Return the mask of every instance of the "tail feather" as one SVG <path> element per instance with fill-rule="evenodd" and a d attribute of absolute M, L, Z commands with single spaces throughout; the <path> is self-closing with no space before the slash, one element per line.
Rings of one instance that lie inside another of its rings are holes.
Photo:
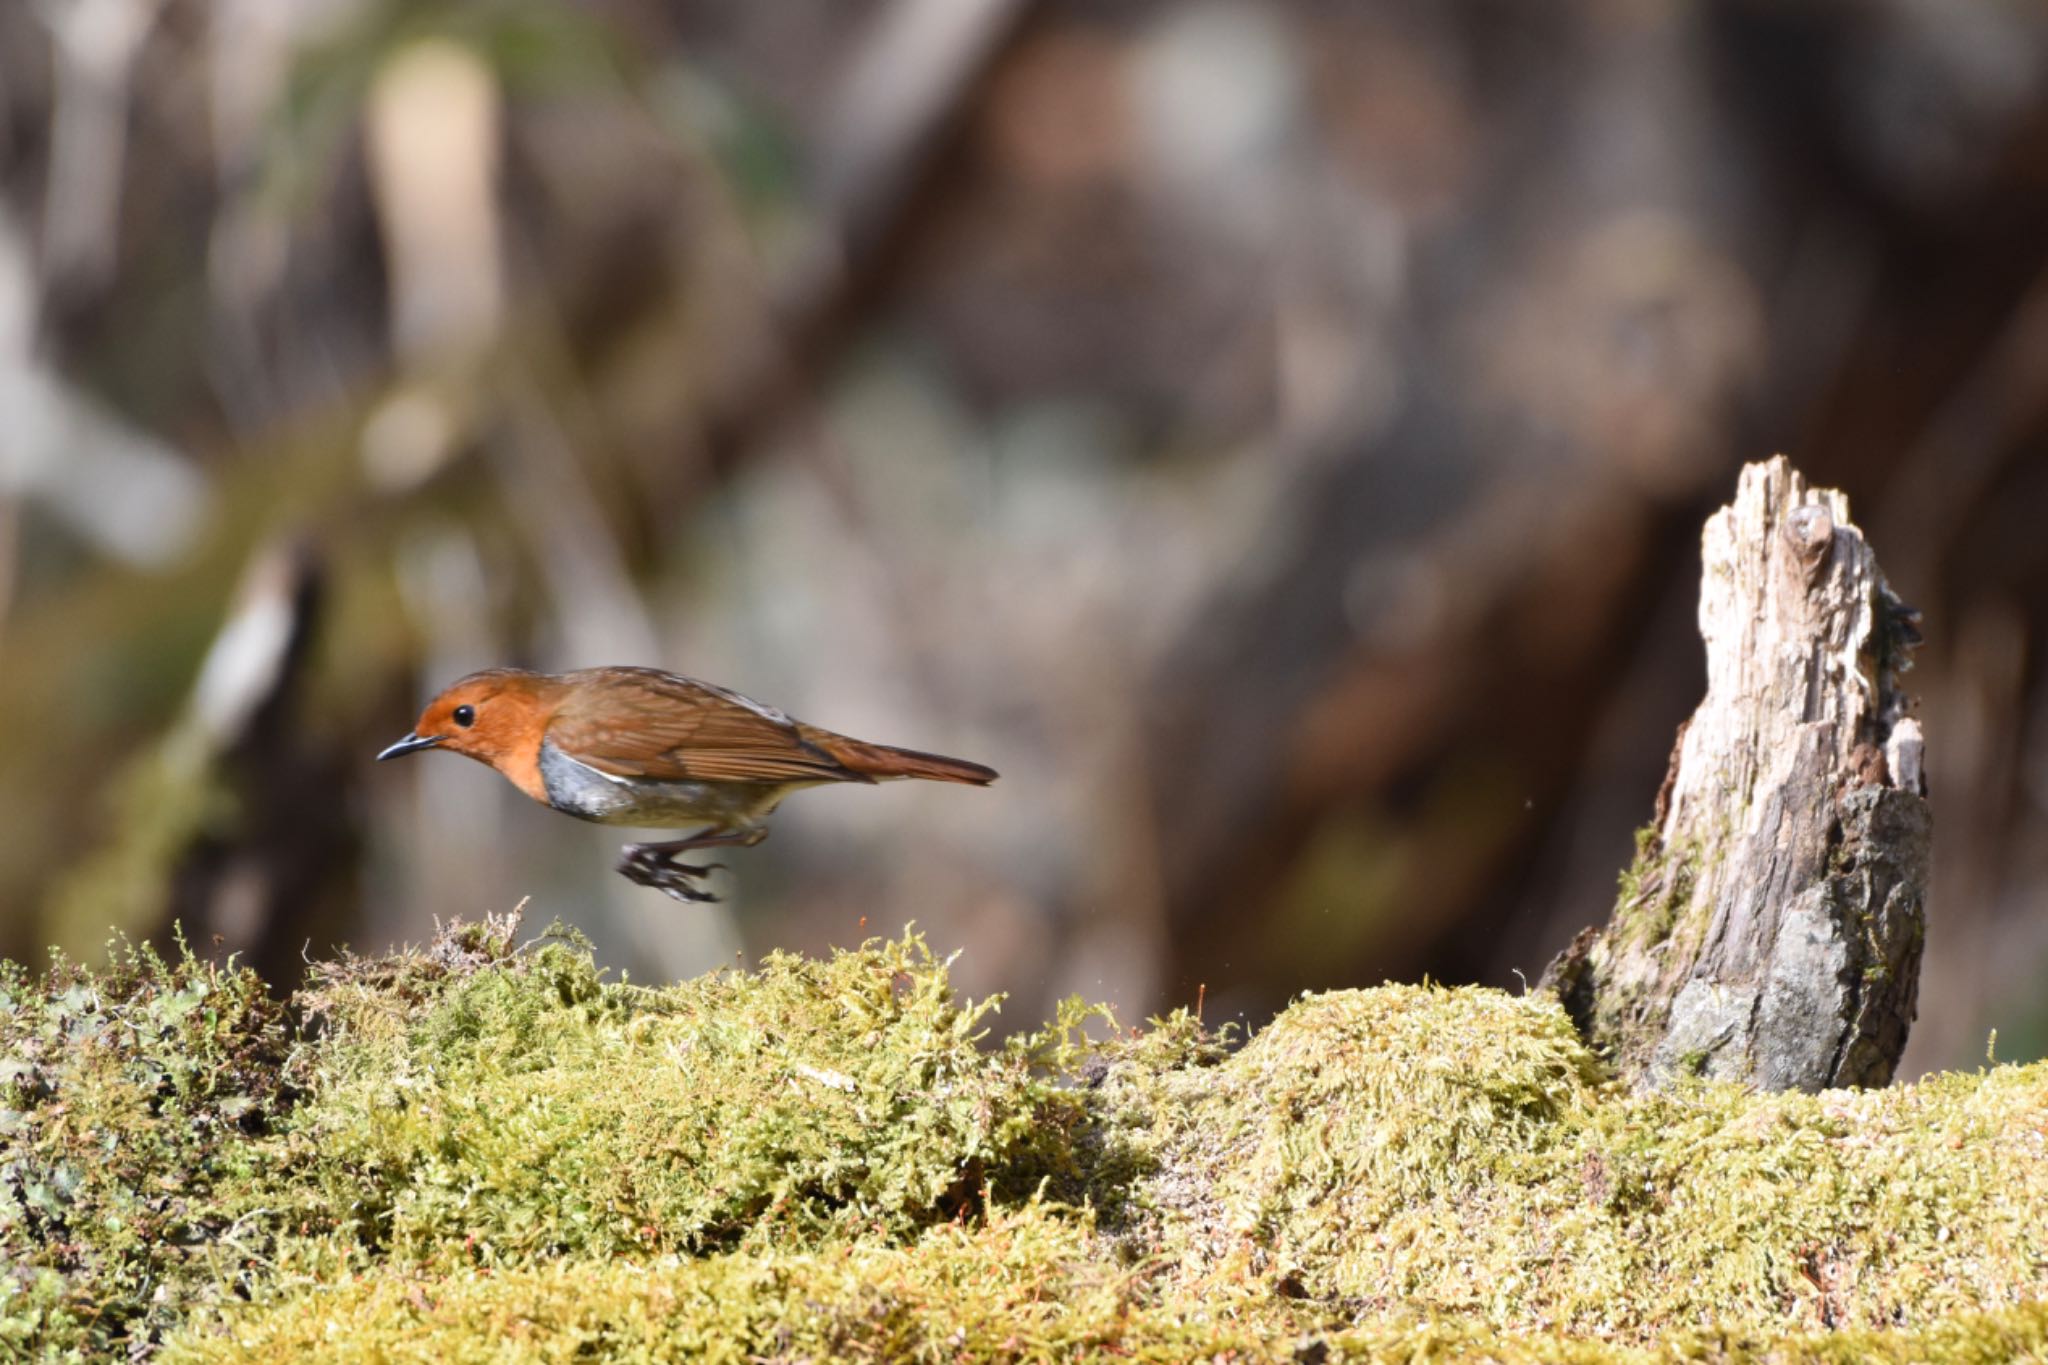
<path fill-rule="evenodd" d="M 872 781 L 903 779 L 922 779 L 985 786 L 996 780 L 999 774 L 989 767 L 966 760 L 930 753 L 871 743 L 804 727 L 804 740 L 828 754 L 852 773 Z"/>

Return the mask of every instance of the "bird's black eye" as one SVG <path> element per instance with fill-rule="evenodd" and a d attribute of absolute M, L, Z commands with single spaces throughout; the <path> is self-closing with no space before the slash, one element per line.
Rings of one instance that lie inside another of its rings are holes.
<path fill-rule="evenodd" d="M 454 709 L 452 718 L 459 727 L 467 728 L 473 725 L 475 720 L 475 711 L 473 706 L 465 704 Z"/>

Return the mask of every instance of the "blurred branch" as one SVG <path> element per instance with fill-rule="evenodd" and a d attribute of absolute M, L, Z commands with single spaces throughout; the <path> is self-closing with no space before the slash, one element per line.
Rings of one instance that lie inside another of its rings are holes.
<path fill-rule="evenodd" d="M 916 187 L 918 175 L 980 78 L 1027 12 L 1033 0 L 892 0 L 873 23 L 848 62 L 830 99 L 814 157 L 816 189 L 844 256 L 855 261 L 869 258 Z"/>
<path fill-rule="evenodd" d="M 404 366 L 461 365 L 490 342 L 505 321 L 506 305 L 501 256 L 500 160 L 503 135 L 500 86 L 495 74 L 477 53 L 448 39 L 425 39 L 406 44 L 380 61 L 363 110 L 368 173 L 387 261 L 392 352 Z"/>
<path fill-rule="evenodd" d="M 707 443 L 713 466 L 726 467 L 809 392 L 816 371 L 853 321 L 856 303 L 875 282 L 942 148 L 986 72 L 1022 27 L 1036 0 L 893 0 L 864 34 L 835 84 L 812 163 L 812 179 L 824 221 L 812 244 L 770 288 L 772 308 L 781 325 L 783 344 L 761 370 L 745 377 L 706 414 Z"/>
<path fill-rule="evenodd" d="M 0 442 L 0 495 L 34 499 L 101 552 L 131 563 L 160 565 L 187 548 L 210 501 L 209 491 L 173 448 L 102 410 L 97 403 L 73 389 L 41 355 L 37 345 L 39 295 L 31 261 L 7 207 L 0 204 L 0 412 L 7 413 L 7 438 Z"/>
<path fill-rule="evenodd" d="M 50 181 L 44 203 L 42 247 L 45 268 L 58 283 L 89 290 L 97 289 L 111 272 L 116 257 L 124 169 L 131 69 L 163 6 L 164 0 L 36 0 L 35 9 L 52 35 L 57 62 L 50 156 Z"/>
<path fill-rule="evenodd" d="M 2014 464 L 2032 455 L 2027 443 L 2048 418 L 2048 271 L 2038 275 L 2020 297 L 2005 325 L 1989 340 L 1972 366 L 1956 382 L 1906 452 L 1885 501 L 1888 527 L 1901 548 L 1894 554 L 1901 581 L 1926 582 L 1951 555 L 1986 496 Z"/>
<path fill-rule="evenodd" d="M 510 373 L 500 387 L 507 417 L 504 429 L 486 437 L 501 490 L 531 548 L 537 569 L 548 588 L 566 657 L 584 663 L 602 660 L 661 660 L 663 651 L 645 603 L 632 581 L 571 444 L 533 377 Z"/>

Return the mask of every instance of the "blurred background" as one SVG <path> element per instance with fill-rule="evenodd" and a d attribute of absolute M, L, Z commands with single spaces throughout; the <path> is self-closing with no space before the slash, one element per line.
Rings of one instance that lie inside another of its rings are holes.
<path fill-rule="evenodd" d="M 1920 1015 L 1905 1073 L 2048 1048 L 2048 18 L 2008 0 L 1191 2 L 1080 0 L 29 0 L 0 6 L 0 953 L 99 952 L 111 928 L 243 953 L 282 984 L 339 942 L 373 948 L 527 898 L 530 926 L 560 915 L 640 979 L 922 926 L 971 992 L 1010 991 L 1013 1027 L 1075 990 L 1137 1015 L 1205 997 L 1209 1017 L 1261 1020 L 1298 990 L 1421 977 L 1513 986 L 1607 908 L 1704 672 L 1694 623 L 1699 527 L 1746 461 L 1783 449 L 1816 481 L 1843 487 L 1929 641 L 1918 657 L 1939 856 Z M 836 730 L 990 762 L 1005 774 L 988 792 L 921 784 L 800 794 L 710 907 L 680 907 L 611 873 L 621 835 L 548 813 L 481 768 L 443 755 L 372 764 L 438 687 L 473 667 L 655 663 L 721 682 Z"/>

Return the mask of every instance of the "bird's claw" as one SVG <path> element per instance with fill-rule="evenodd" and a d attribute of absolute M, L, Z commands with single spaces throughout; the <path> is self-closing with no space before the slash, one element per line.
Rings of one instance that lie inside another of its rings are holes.
<path fill-rule="evenodd" d="M 696 881 L 714 871 L 725 870 L 721 862 L 698 865 L 677 862 L 673 853 L 642 845 L 626 845 L 616 869 L 630 881 L 660 891 L 674 899 L 686 903 L 718 902 L 720 897 L 695 885 Z"/>

